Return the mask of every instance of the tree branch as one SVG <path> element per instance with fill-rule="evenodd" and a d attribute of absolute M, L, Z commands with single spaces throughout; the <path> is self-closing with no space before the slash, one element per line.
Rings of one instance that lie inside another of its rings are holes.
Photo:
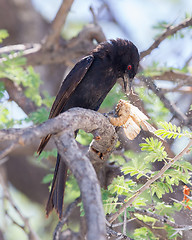
<path fill-rule="evenodd" d="M 79 129 L 83 129 L 84 131 L 93 133 L 95 140 L 92 144 L 89 155 L 91 157 L 95 155 L 100 158 L 100 162 L 104 163 L 107 156 L 113 149 L 117 138 L 115 129 L 103 115 L 95 111 L 78 108 L 73 108 L 61 114 L 57 117 L 53 119 L 50 119 L 46 122 L 38 126 L 35 126 L 24 129 L 9 129 L 0 131 L 0 141 L 12 140 L 11 149 L 8 148 L 2 151 L 0 155 L 2 157 L 9 153 L 19 146 L 25 146 L 30 144 L 35 139 L 44 137 L 48 134 L 55 134 L 54 136 L 58 150 L 61 156 L 65 161 L 76 178 L 80 188 L 85 211 L 88 232 L 87 233 L 87 239 L 105 239 L 106 232 L 105 225 L 105 218 L 101 198 L 100 189 L 96 174 L 88 157 L 81 152 L 74 138 L 74 132 Z"/>
<path fill-rule="evenodd" d="M 8 54 L 12 51 L 18 51 L 22 48 L 23 57 L 25 57 L 27 61 L 27 65 L 31 65 L 33 66 L 50 64 L 61 63 L 67 63 L 69 66 L 69 60 L 76 59 L 90 52 L 95 46 L 93 43 L 94 38 L 98 43 L 106 40 L 104 33 L 98 24 L 97 26 L 90 24 L 85 27 L 82 30 L 77 36 L 68 41 L 64 41 L 60 44 L 59 48 L 55 49 L 52 51 L 46 49 L 42 49 L 42 44 L 38 43 L 34 44 L 22 44 L 10 46 L 2 47 L 0 50 L 0 54 L 4 53 Z M 20 56 L 20 52 L 16 52 L 13 57 L 13 54 L 10 55 L 11 58 Z M 0 63 L 7 59 L 1 58 L 0 57 Z"/>
<path fill-rule="evenodd" d="M 192 84 L 192 76 L 188 74 L 183 73 L 171 70 L 167 71 L 166 71 L 159 75 L 152 76 L 151 78 L 154 80 L 162 80 L 175 81 L 173 82 L 184 80 L 182 81 L 186 81 L 190 84 Z"/>
<path fill-rule="evenodd" d="M 45 39 L 45 41 L 42 47 L 44 49 L 49 49 L 58 48 L 58 44 L 59 37 L 61 33 L 62 28 L 66 20 L 66 18 L 69 12 L 74 0 L 63 0 L 63 1 L 58 12 L 57 12 L 56 16 L 51 25 L 49 34 L 48 35 Z"/>
<path fill-rule="evenodd" d="M 122 205 L 122 206 L 117 212 L 110 216 L 109 220 L 107 220 L 111 223 L 121 214 L 122 214 L 127 207 L 129 207 L 136 198 L 147 189 L 149 188 L 151 184 L 161 177 L 167 169 L 168 169 L 178 160 L 185 154 L 186 154 L 188 150 L 192 144 L 192 139 L 190 139 L 189 142 L 185 148 L 177 155 L 166 164 L 161 169 L 157 174 L 150 179 L 139 189 L 137 191 L 129 200 Z"/>
<path fill-rule="evenodd" d="M 148 216 L 156 219 L 162 223 L 165 224 L 167 224 L 173 227 L 174 228 L 186 228 L 184 227 L 188 228 L 191 227 L 192 229 L 192 226 L 185 225 L 181 225 L 177 224 L 174 222 L 169 220 L 167 216 L 162 216 L 157 214 L 144 209 L 135 208 L 133 212 L 134 213 L 139 213 L 139 214 Z M 131 210 L 130 211 L 131 213 Z"/>
<path fill-rule="evenodd" d="M 178 31 L 184 28 L 188 27 L 192 25 L 192 18 L 188 19 L 186 19 L 186 20 L 182 22 L 178 25 L 174 27 L 172 26 L 167 27 L 166 31 L 161 34 L 148 49 L 140 53 L 140 59 L 141 59 L 148 55 L 156 48 L 158 48 L 158 47 L 162 41 L 166 39 L 169 36 L 173 35 Z"/>
<path fill-rule="evenodd" d="M 87 234 L 87 239 L 90 240 L 98 239 L 103 240 L 105 239 L 106 232 L 105 225 L 105 217 L 101 199 L 100 189 L 96 174 L 92 165 L 87 157 L 82 153 L 77 150 L 79 150 L 76 142 L 70 130 L 62 132 L 55 136 L 55 140 L 57 148 L 62 160 L 66 160 L 65 161 L 75 177 L 77 181 L 81 192 L 82 200 L 85 212 L 86 221 L 87 229 L 88 229 Z"/>
<path fill-rule="evenodd" d="M 0 78 L 0 81 L 4 82 L 4 84 L 5 88 L 9 95 L 10 100 L 12 100 L 16 102 L 27 115 L 30 113 L 35 111 L 36 109 L 37 111 L 37 106 L 28 98 L 24 95 L 23 90 L 23 89 L 14 82 L 8 79 L 2 78 Z"/>

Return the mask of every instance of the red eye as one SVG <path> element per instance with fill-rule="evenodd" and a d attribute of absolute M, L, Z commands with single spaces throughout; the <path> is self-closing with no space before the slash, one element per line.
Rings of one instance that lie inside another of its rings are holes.
<path fill-rule="evenodd" d="M 130 65 L 128 65 L 127 69 L 130 70 L 132 69 L 132 66 Z"/>

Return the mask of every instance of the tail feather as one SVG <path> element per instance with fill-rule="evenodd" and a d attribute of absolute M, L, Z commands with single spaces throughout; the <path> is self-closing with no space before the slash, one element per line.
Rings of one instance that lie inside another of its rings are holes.
<path fill-rule="evenodd" d="M 40 155 L 46 145 L 51 137 L 51 134 L 48 135 L 44 138 L 42 139 L 38 149 L 37 152 L 38 155 Z"/>
<path fill-rule="evenodd" d="M 64 194 L 67 176 L 67 172 L 68 168 L 66 164 L 61 159 L 60 155 L 58 153 L 57 158 L 57 160 L 55 168 L 54 175 L 52 183 L 52 185 L 48 200 L 46 207 L 46 216 L 48 217 L 54 207 L 55 209 L 58 214 L 60 219 L 62 218 L 63 206 Z M 46 145 L 51 137 L 51 134 L 50 134 L 43 138 L 37 151 L 38 154 L 40 155 Z"/>
<path fill-rule="evenodd" d="M 51 190 L 47 204 L 46 209 L 46 215 L 49 216 L 50 212 L 55 208 L 58 214 L 60 219 L 62 218 L 63 206 L 64 194 L 66 182 L 67 175 L 67 171 L 68 169 L 66 164 L 61 159 L 60 155 L 58 153 L 57 157 L 57 161 L 55 169 L 54 176 L 52 184 Z"/>

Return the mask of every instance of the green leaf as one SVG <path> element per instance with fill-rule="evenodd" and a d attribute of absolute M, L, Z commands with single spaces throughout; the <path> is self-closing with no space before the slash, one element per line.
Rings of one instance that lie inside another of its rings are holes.
<path fill-rule="evenodd" d="M 31 121 L 35 124 L 39 124 L 46 121 L 47 120 L 49 115 L 49 111 L 45 108 L 43 107 L 41 108 L 40 108 L 36 111 L 32 113 L 30 113 L 28 118 L 25 119 L 26 122 L 30 122 Z"/>
<path fill-rule="evenodd" d="M 147 151 L 148 153 L 148 154 L 145 158 L 145 162 L 150 162 L 161 161 L 165 160 L 167 158 L 167 154 L 165 150 L 164 151 L 165 147 L 163 145 L 162 147 L 162 142 L 157 140 L 158 139 L 149 138 L 147 138 L 145 139 L 146 143 L 142 143 L 140 144 L 142 152 L 143 151 Z"/>
<path fill-rule="evenodd" d="M 42 104 L 44 104 L 47 108 L 51 108 L 52 105 L 55 98 L 56 97 L 51 97 L 47 91 L 43 91 L 43 93 L 42 93 L 44 98 L 42 100 Z"/>
<path fill-rule="evenodd" d="M 181 128 L 176 126 L 177 125 L 172 125 L 172 123 L 168 122 L 170 123 L 164 122 L 159 122 L 159 125 L 163 127 L 165 129 L 159 129 L 155 131 L 155 134 L 162 137 L 162 138 L 166 138 L 167 137 L 169 139 L 173 138 L 174 139 L 178 137 L 186 137 L 190 138 L 192 137 L 192 133 L 191 133 L 187 131 L 185 131 L 181 132 Z"/>
<path fill-rule="evenodd" d="M 37 157 L 37 160 L 40 161 L 43 159 L 47 159 L 51 157 L 55 157 L 56 159 L 57 153 L 57 149 L 55 148 L 50 151 L 42 151 L 41 155 L 37 155 L 37 153 L 34 154 L 35 157 Z"/>
<path fill-rule="evenodd" d="M 144 215 L 142 215 L 137 213 L 133 214 L 140 220 L 144 222 L 147 222 L 154 223 L 158 220 L 156 219 L 155 218 Z"/>
<path fill-rule="evenodd" d="M 0 43 L 2 43 L 4 39 L 6 39 L 9 35 L 7 31 L 8 30 L 2 29 L 0 29 Z"/>
<path fill-rule="evenodd" d="M 43 177 L 42 182 L 42 183 L 46 184 L 52 182 L 53 178 L 53 174 L 47 174 L 47 175 Z"/>
<path fill-rule="evenodd" d="M 151 231 L 146 227 L 142 227 L 140 228 L 136 228 L 133 235 L 134 239 L 135 240 L 145 240 L 143 239 L 157 240 L 157 239 Z"/>
<path fill-rule="evenodd" d="M 116 105 L 116 104 L 119 100 L 120 99 L 125 99 L 125 95 L 122 91 L 122 89 L 119 83 L 115 84 L 114 86 L 108 94 L 107 97 L 106 97 L 101 105 L 101 108 L 110 109 L 114 106 Z"/>
<path fill-rule="evenodd" d="M 180 181 L 181 181 L 186 184 L 188 184 L 189 183 L 190 175 L 187 170 L 186 172 L 185 170 L 185 174 L 183 174 L 183 170 L 185 169 L 179 168 L 181 169 L 177 168 L 177 170 L 175 169 L 171 169 L 171 168 L 167 170 L 164 174 L 164 176 L 169 176 L 170 180 L 170 181 L 172 184 L 173 186 L 173 184 L 178 185 Z"/>
<path fill-rule="evenodd" d="M 0 82 L 0 99 L 3 98 L 5 91 L 4 83 L 2 82 Z"/>
<path fill-rule="evenodd" d="M 130 180 L 126 180 L 125 181 L 124 176 L 120 176 L 116 178 L 115 177 L 112 183 L 108 186 L 108 190 L 113 194 L 122 195 L 128 196 L 131 191 L 132 193 L 133 186 L 135 186 L 135 184 L 132 180 L 128 179 Z"/>
<path fill-rule="evenodd" d="M 165 194 L 165 190 L 164 185 L 162 182 L 156 181 L 158 182 L 153 182 L 155 183 L 151 184 L 151 189 L 152 197 L 155 193 L 159 199 L 161 199 L 163 194 Z"/>
<path fill-rule="evenodd" d="M 82 144 L 83 145 L 88 146 L 91 142 L 93 138 L 93 135 L 91 133 L 87 133 L 84 131 L 80 129 L 78 132 L 76 139 L 76 141 Z"/>
<path fill-rule="evenodd" d="M 118 203 L 117 200 L 118 202 L 118 198 L 112 197 L 114 198 L 109 198 L 105 200 L 103 200 L 103 205 L 105 213 L 106 214 L 110 214 L 114 212 L 115 212 L 117 205 L 121 204 L 123 203 Z"/>
<path fill-rule="evenodd" d="M 187 170 L 192 171 L 192 164 L 190 162 L 182 160 L 178 161 L 173 164 L 173 167 L 177 169 L 180 168 L 182 169 L 180 170 L 186 172 Z"/>
<path fill-rule="evenodd" d="M 42 105 L 42 99 L 40 95 L 39 88 L 39 87 L 41 83 L 39 75 L 34 70 L 32 66 L 27 66 L 29 67 L 23 68 L 26 63 L 26 58 L 22 57 L 22 53 L 15 53 L 13 52 L 8 55 L 4 54 L 0 55 L 3 59 L 3 60 L 0 64 L 0 78 L 7 78 L 13 81 L 18 85 L 21 85 L 25 90 L 24 89 L 25 96 L 29 98 L 38 106 Z"/>
<path fill-rule="evenodd" d="M 165 30 L 167 28 L 168 24 L 168 22 L 166 21 L 159 21 L 157 24 L 152 26 L 153 29 L 161 30 Z"/>
<path fill-rule="evenodd" d="M 9 128 L 13 127 L 16 124 L 20 125 L 21 124 L 22 120 L 16 120 L 12 118 L 11 118 L 9 110 L 2 104 L 0 106 L 0 129 Z"/>

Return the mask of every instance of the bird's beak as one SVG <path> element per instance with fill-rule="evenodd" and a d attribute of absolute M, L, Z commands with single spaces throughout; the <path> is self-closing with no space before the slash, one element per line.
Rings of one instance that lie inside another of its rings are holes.
<path fill-rule="evenodd" d="M 133 78 L 128 78 L 128 77 L 126 74 L 123 79 L 124 85 L 124 89 L 126 94 L 130 94 L 128 93 L 132 92 L 132 84 Z M 129 88 L 130 89 L 127 89 L 127 85 Z"/>

